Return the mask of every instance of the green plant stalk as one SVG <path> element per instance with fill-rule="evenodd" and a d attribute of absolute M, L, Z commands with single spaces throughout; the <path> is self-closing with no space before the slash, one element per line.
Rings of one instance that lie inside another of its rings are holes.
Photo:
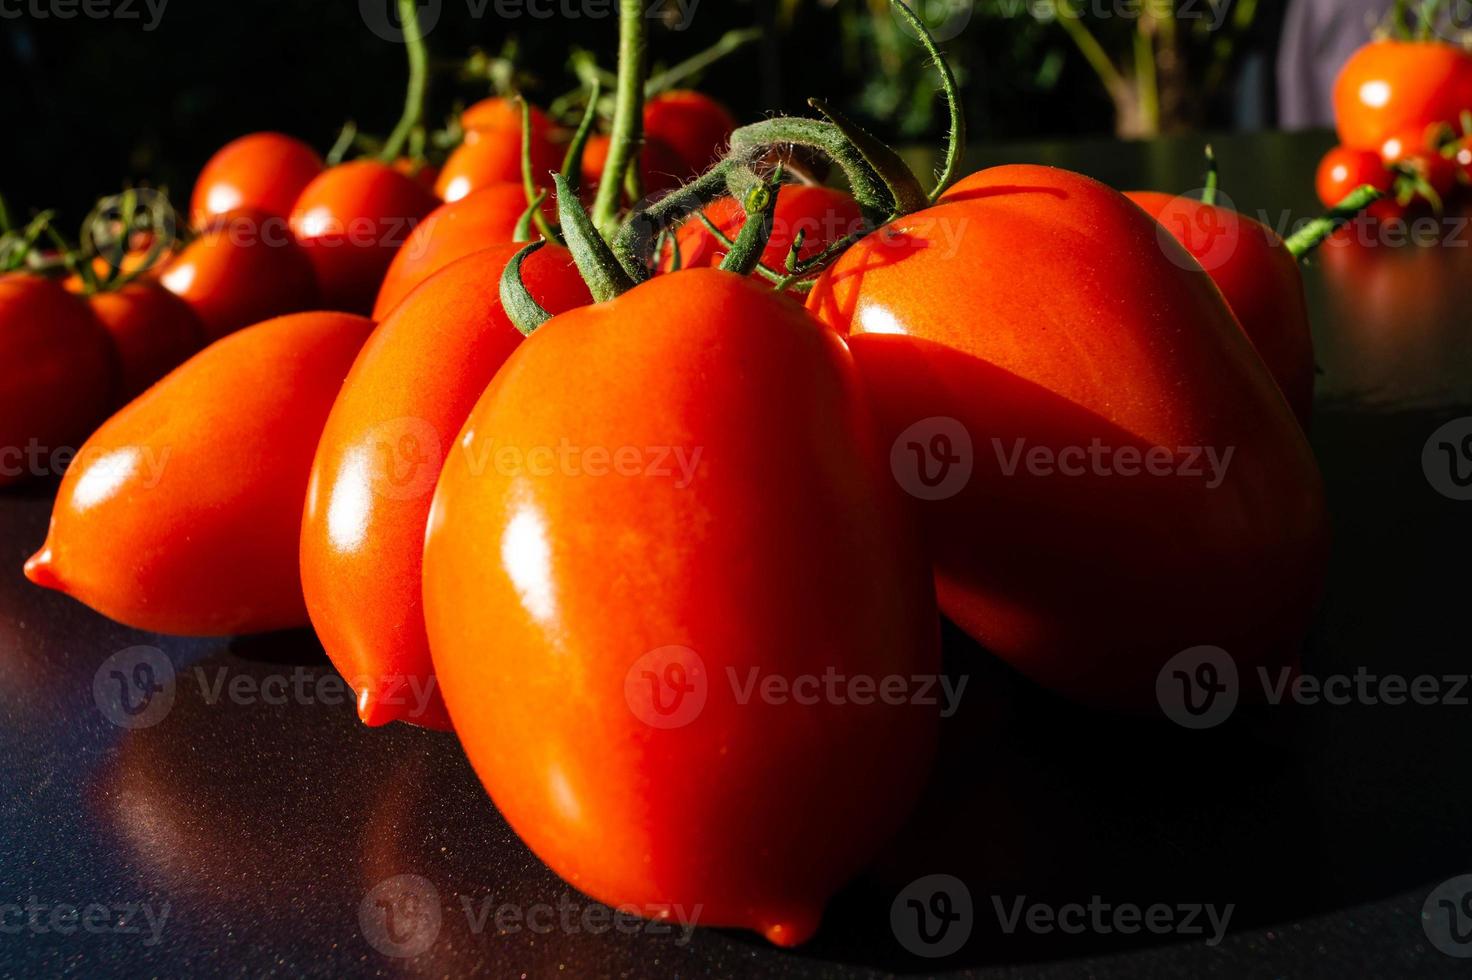
<path fill-rule="evenodd" d="M 644 0 L 620 0 L 619 28 L 620 32 L 615 111 L 610 134 L 610 144 L 592 214 L 593 224 L 610 236 L 616 232 L 620 198 L 626 170 L 635 165 L 642 137 L 642 122 L 645 80 L 648 60 Z"/>
<path fill-rule="evenodd" d="M 583 158 L 586 146 L 597 118 L 597 105 L 601 90 L 601 84 L 595 76 L 589 83 L 589 91 L 587 104 L 562 163 L 561 172 L 568 180 L 571 187 L 575 190 L 579 188 Z"/>
<path fill-rule="evenodd" d="M 1382 192 L 1370 185 L 1362 185 L 1351 192 L 1327 213 L 1308 222 L 1285 240 L 1284 245 L 1294 258 L 1301 260 L 1343 225 L 1351 221 L 1372 203 L 1384 196 Z"/>
<path fill-rule="evenodd" d="M 932 35 L 922 20 L 901 0 L 890 0 L 892 7 L 912 28 L 941 77 L 942 90 L 947 101 L 949 120 L 946 154 L 942 170 L 928 197 L 932 203 L 957 179 L 965 151 L 966 137 L 966 124 L 957 82 L 954 73 L 942 55 Z"/>
<path fill-rule="evenodd" d="M 410 135 L 422 119 L 428 75 L 428 57 L 420 22 L 416 0 L 396 0 L 409 61 L 409 81 L 403 114 L 380 151 L 379 158 L 380 162 L 390 163 L 397 159 Z"/>
<path fill-rule="evenodd" d="M 537 192 L 519 218 L 514 230 L 513 241 L 518 243 L 531 241 L 531 233 L 534 223 L 534 216 L 540 209 L 547 196 L 547 191 L 544 189 Z"/>
<path fill-rule="evenodd" d="M 662 93 L 700 73 L 746 45 L 760 39 L 762 32 L 755 28 L 730 30 L 719 38 L 715 44 L 667 69 L 652 75 L 645 84 L 644 91 L 646 98 Z"/>
<path fill-rule="evenodd" d="M 604 302 L 620 295 L 648 276 L 648 272 L 637 278 L 629 275 L 601 235 L 563 175 L 554 175 L 561 228 L 575 263 L 595 302 Z"/>
<path fill-rule="evenodd" d="M 531 107 L 525 99 L 520 99 L 521 134 L 520 157 L 520 165 L 524 193 L 531 219 L 544 239 L 562 244 L 561 236 L 547 219 L 541 208 L 535 205 L 539 198 L 539 189 L 532 171 L 532 145 L 533 135 L 532 128 Z"/>
<path fill-rule="evenodd" d="M 845 135 L 884 183 L 893 202 L 892 217 L 915 212 L 928 206 L 932 202 L 915 175 L 894 150 L 820 99 L 809 99 L 809 104 Z"/>
<path fill-rule="evenodd" d="M 758 185 L 750 190 L 742 202 L 745 219 L 741 229 L 719 267 L 723 270 L 745 276 L 750 275 L 760 266 L 762 257 L 771 235 L 781 176 L 779 171 L 770 182 Z"/>
<path fill-rule="evenodd" d="M 1215 205 L 1218 192 L 1219 178 L 1218 164 L 1213 146 L 1209 143 L 1204 146 L 1204 153 L 1207 163 L 1207 169 L 1204 186 L 1201 198 L 1202 203 L 1210 206 Z"/>

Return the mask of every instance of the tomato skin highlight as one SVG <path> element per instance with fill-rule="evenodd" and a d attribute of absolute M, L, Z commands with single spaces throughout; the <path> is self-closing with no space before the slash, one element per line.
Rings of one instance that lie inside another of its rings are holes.
<path fill-rule="evenodd" d="M 417 285 L 455 260 L 490 246 L 513 241 L 517 223 L 527 206 L 523 186 L 509 183 L 488 186 L 456 201 L 441 205 L 420 222 L 394 257 L 380 287 L 373 311 L 373 319 L 380 320 Z M 545 212 L 555 218 L 555 210 L 549 206 Z"/>
<path fill-rule="evenodd" d="M 316 442 L 333 400 L 355 356 L 374 325 L 368 319 L 340 313 L 303 313 L 275 319 L 235 333 L 202 351 L 104 423 L 80 449 L 57 494 L 46 543 L 24 566 L 30 581 L 70 595 L 118 622 L 152 632 L 205 636 L 267 631 L 307 624 L 296 558 L 302 506 Z"/>
<path fill-rule="evenodd" d="M 429 278 L 383 320 L 360 353 L 329 414 L 315 457 L 301 528 L 300 560 L 304 595 L 317 635 L 339 671 L 356 686 L 360 718 L 372 726 L 399 719 L 447 731 L 450 726 L 433 674 L 421 603 L 421 564 L 426 525 L 435 484 L 446 456 L 457 451 L 456 437 L 479 396 L 522 337 L 500 307 L 500 273 L 522 244 L 494 246 L 457 260 Z M 539 303 L 554 314 L 592 301 L 566 250 L 547 245 L 522 263 L 523 279 Z"/>
<path fill-rule="evenodd" d="M 682 162 L 682 169 L 676 172 L 677 177 L 688 177 L 705 171 L 719 158 L 736 126 L 736 120 L 722 104 L 699 92 L 691 90 L 672 90 L 652 97 L 646 102 L 643 117 L 645 136 L 666 144 Z"/>
<path fill-rule="evenodd" d="M 193 241 L 158 271 L 159 283 L 188 303 L 201 323 L 207 341 L 213 341 L 248 326 L 282 315 L 308 310 L 320 302 L 312 260 L 296 240 L 285 220 L 260 211 L 238 211 L 212 218 Z"/>
<path fill-rule="evenodd" d="M 1306 295 L 1298 264 L 1276 233 L 1254 220 L 1231 209 L 1209 205 L 1193 199 L 1155 192 L 1132 192 L 1125 195 L 1149 214 L 1196 258 L 1221 291 L 1236 318 L 1281 390 L 1301 425 L 1307 429 L 1312 413 L 1315 364 Z"/>
<path fill-rule="evenodd" d="M 110 335 L 117 353 L 120 370 L 120 401 L 128 402 L 200 350 L 205 344 L 204 328 L 188 304 L 155 281 L 144 278 L 129 283 L 116 290 L 98 293 L 87 299 L 94 314 Z"/>
<path fill-rule="evenodd" d="M 1333 90 L 1334 113 L 1340 142 L 1349 148 L 1378 151 L 1384 142 L 1398 133 L 1443 122 L 1456 125 L 1460 112 L 1472 106 L 1472 57 L 1457 47 L 1443 42 L 1383 40 L 1365 45 L 1352 55 L 1336 78 Z"/>
<path fill-rule="evenodd" d="M 901 219 L 863 241 L 823 274 L 808 298 L 811 311 L 846 335 L 878 407 L 885 446 L 924 445 L 925 420 L 955 419 L 970 436 L 974 469 L 951 495 L 923 502 L 942 611 L 979 642 L 1041 685 L 1088 705 L 1156 712 L 1155 683 L 1164 662 L 1183 650 L 1208 643 L 1228 649 L 1242 672 L 1294 659 L 1319 595 L 1328 544 L 1322 481 L 1301 429 L 1213 282 L 1171 237 L 1122 195 L 1086 177 L 1041 166 L 1005 166 L 982 171 L 959 182 L 932 208 Z M 1156 446 L 1172 453 L 1164 463 L 1155 452 L 1156 476 L 1143 471 L 1143 460 Z"/>
<path fill-rule="evenodd" d="M 520 183 L 522 179 L 521 152 L 521 136 L 519 128 L 472 129 L 466 132 L 464 142 L 448 156 L 435 182 L 435 192 L 446 202 L 457 201 L 482 188 L 503 183 Z M 563 156 L 548 135 L 534 130 L 531 149 L 533 178 L 539 186 L 551 186 L 550 174 L 560 168 Z"/>
<path fill-rule="evenodd" d="M 440 201 L 417 181 L 377 161 L 359 160 L 330 168 L 303 190 L 292 212 L 289 225 L 312 262 L 321 299 L 331 309 L 366 314 L 372 310 L 379 286 L 397 250 L 408 238 L 416 224 L 438 206 Z"/>
<path fill-rule="evenodd" d="M 806 234 L 799 256 L 803 261 L 818 254 L 825 248 L 862 228 L 863 216 L 855 200 L 848 194 L 825 187 L 804 185 L 784 185 L 779 190 L 772 231 L 762 261 L 770 270 L 782 272 L 795 236 L 800 230 Z M 682 268 L 717 267 L 727 250 L 697 218 L 686 221 L 676 234 Z M 705 216 L 728 238 L 734 240 L 745 221 L 744 211 L 737 201 L 729 197 L 718 199 L 705 209 Z M 661 267 L 667 271 L 673 266 L 673 255 L 667 250 L 661 258 Z"/>
<path fill-rule="evenodd" d="M 31 441 L 48 451 L 76 446 L 106 414 L 115 400 L 119 383 L 116 356 L 107 332 L 83 300 L 67 291 L 61 284 L 38 276 L 17 272 L 0 275 L 0 487 L 16 483 L 28 477 L 23 457 Z"/>
<path fill-rule="evenodd" d="M 1377 151 L 1359 150 L 1337 145 L 1325 154 L 1316 171 L 1316 193 L 1325 207 L 1333 207 L 1339 204 L 1346 196 L 1359 187 L 1367 184 L 1388 195 L 1393 193 L 1394 177 Z M 1380 198 L 1367 209 L 1368 214 L 1379 217 L 1394 216 L 1399 210 L 1395 201 L 1388 198 Z"/>
<path fill-rule="evenodd" d="M 847 676 L 931 675 L 940 669 L 934 597 L 908 509 L 887 474 L 854 364 L 842 340 L 764 284 L 717 270 L 698 269 L 654 278 L 610 302 L 567 312 L 542 325 L 508 360 L 473 410 L 437 486 L 425 545 L 423 593 L 433 661 L 457 734 L 498 808 L 539 857 L 578 889 L 610 905 L 701 904 L 701 924 L 750 928 L 785 946 L 804 941 L 816 928 L 822 905 L 898 828 L 918 795 L 936 739 L 939 716 L 934 705 L 741 700 L 730 677 L 820 675 L 830 668 Z M 662 656 L 708 682 L 703 701 L 676 724 L 660 723 L 660 698 L 639 699 L 641 667 Z M 607 452 L 607 465 L 590 455 L 557 458 L 559 445 Z M 522 465 L 495 461 L 497 451 L 522 453 Z"/>
<path fill-rule="evenodd" d="M 191 198 L 191 223 L 198 227 L 214 217 L 243 209 L 255 209 L 280 218 L 288 217 L 300 192 L 325 169 L 322 158 L 304 142 L 280 133 L 264 132 L 246 135 L 228 143 L 213 155 L 200 172 Z"/>

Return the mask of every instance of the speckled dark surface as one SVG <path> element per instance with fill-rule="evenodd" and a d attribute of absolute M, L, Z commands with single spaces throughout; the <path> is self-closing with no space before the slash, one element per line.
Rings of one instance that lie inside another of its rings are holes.
<path fill-rule="evenodd" d="M 397 726 L 368 731 L 336 694 L 320 651 L 308 634 L 188 642 L 130 631 L 22 580 L 19 565 L 44 535 L 49 488 L 32 486 L 0 494 L 0 976 L 284 975 L 701 976 L 821 977 L 948 973 L 994 977 L 1234 977 L 1453 976 L 1472 966 L 1433 947 L 1422 924 L 1422 905 L 1439 882 L 1472 871 L 1472 782 L 1467 779 L 1467 706 L 1328 706 L 1239 711 L 1227 725 L 1203 733 L 1082 712 L 1035 690 L 987 660 L 963 637 L 947 635 L 949 669 L 972 676 L 929 795 L 904 837 L 832 905 L 818 938 L 798 951 L 778 951 L 752 935 L 701 929 L 690 938 L 613 930 L 517 842 L 481 789 L 451 737 Z M 1325 607 L 1304 659 L 1311 673 L 1467 673 L 1472 506 L 1439 496 L 1422 476 L 1421 448 L 1440 422 L 1472 413 L 1472 258 L 1463 250 L 1388 250 L 1382 265 L 1348 271 L 1327 261 L 1309 275 L 1322 375 L 1314 441 L 1327 477 L 1337 543 Z M 1218 945 L 1197 936 L 1006 932 L 999 919 L 1021 897 L 1055 906 L 1097 897 L 1110 903 L 1233 905 L 1229 931 Z M 1310 174 L 1326 136 L 1220 139 L 1224 187 L 1240 208 L 1314 214 Z M 1196 143 L 1001 148 L 983 159 L 1035 159 L 1085 170 L 1119 185 L 1186 189 L 1200 184 Z M 964 880 L 976 910 L 968 942 L 947 958 L 924 959 L 907 952 L 890 927 L 890 904 L 910 880 L 939 872 Z M 138 644 L 160 647 L 173 665 L 172 707 L 156 725 L 128 730 L 107 720 L 92 692 L 105 659 Z M 441 920 L 421 954 L 396 958 L 372 941 L 375 885 L 404 874 L 423 878 Z M 59 905 L 134 907 L 122 931 L 57 933 L 46 918 Z M 278 705 L 214 694 L 217 685 L 271 678 L 306 689 Z M 546 929 L 497 930 L 502 905 L 542 919 Z M 4 905 L 41 905 L 35 928 Z"/>

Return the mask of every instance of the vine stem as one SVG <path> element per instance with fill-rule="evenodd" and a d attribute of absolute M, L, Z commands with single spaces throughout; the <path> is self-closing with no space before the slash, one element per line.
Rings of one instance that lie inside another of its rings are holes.
<path fill-rule="evenodd" d="M 1352 220 L 1369 205 L 1384 196 L 1382 192 L 1370 185 L 1362 185 L 1351 192 L 1327 213 L 1308 222 L 1285 240 L 1284 245 L 1295 259 L 1301 259 L 1317 247 L 1340 227 Z"/>
<path fill-rule="evenodd" d="M 428 75 L 428 58 L 416 0 L 396 0 L 409 62 L 409 81 L 403 114 L 380 151 L 379 158 L 382 162 L 391 163 L 398 157 L 411 133 L 421 123 Z"/>
<path fill-rule="evenodd" d="M 642 138 L 644 97 L 648 57 L 644 0 L 620 0 L 619 29 L 619 49 L 615 109 L 610 135 L 610 144 L 592 213 L 594 225 L 610 237 L 617 229 L 619 198 L 624 186 L 626 172 L 636 159 Z"/>

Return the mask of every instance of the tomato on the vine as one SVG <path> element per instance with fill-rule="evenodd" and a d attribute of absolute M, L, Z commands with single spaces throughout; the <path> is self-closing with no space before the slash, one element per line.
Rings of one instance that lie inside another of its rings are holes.
<path fill-rule="evenodd" d="M 243 209 L 255 209 L 283 219 L 289 215 L 300 192 L 324 170 L 323 160 L 311 147 L 297 139 L 279 133 L 263 132 L 241 137 L 225 145 L 205 165 L 197 178 L 191 201 L 191 222 L 195 225 L 205 224 L 212 217 Z"/>
<path fill-rule="evenodd" d="M 499 127 L 467 130 L 462 144 L 452 152 L 439 172 L 435 187 L 437 194 L 446 202 L 454 202 L 481 188 L 502 183 L 519 183 L 522 179 L 522 136 L 519 128 Z M 531 169 L 534 180 L 544 184 L 548 175 L 560 167 L 562 160 L 561 153 L 546 132 L 539 132 L 533 127 L 531 145 Z"/>
<path fill-rule="evenodd" d="M 497 96 L 493 96 L 478 101 L 465 109 L 460 116 L 461 129 L 467 133 L 476 130 L 505 130 L 519 134 L 522 126 L 521 105 L 518 99 Z M 528 106 L 532 131 L 535 135 L 547 136 L 554 132 L 556 126 L 543 110 L 536 106 Z"/>
<path fill-rule="evenodd" d="M 1326 153 L 1319 164 L 1316 174 L 1316 191 L 1321 202 L 1327 207 L 1335 206 L 1354 190 L 1363 185 L 1370 185 L 1388 196 L 1393 190 L 1395 176 L 1386 166 L 1378 151 L 1355 149 L 1343 146 L 1336 146 Z M 1382 199 L 1370 207 L 1370 213 L 1383 216 L 1393 211 L 1394 200 Z"/>
<path fill-rule="evenodd" d="M 1386 140 L 1397 134 L 1441 123 L 1455 124 L 1462 111 L 1472 107 L 1472 56 L 1455 45 L 1436 41 L 1380 40 L 1363 46 L 1348 60 L 1335 80 L 1332 99 L 1340 142 L 1349 148 L 1378 151 Z"/>
<path fill-rule="evenodd" d="M 683 164 L 676 176 L 684 178 L 705 171 L 720 155 L 737 124 L 729 111 L 717 101 L 699 92 L 691 90 L 672 90 L 651 97 L 644 105 L 643 126 L 646 137 L 660 141 L 670 148 Z"/>
<path fill-rule="evenodd" d="M 206 341 L 204 326 L 188 303 L 153 279 L 140 278 L 115 289 L 100 291 L 87 298 L 92 311 L 110 335 L 117 353 L 120 371 L 120 400 L 131 400 L 202 348 Z"/>
<path fill-rule="evenodd" d="M 645 195 L 654 196 L 680 186 L 683 163 L 671 148 L 656 138 L 646 138 L 641 148 L 639 158 L 640 174 Z M 585 145 L 581 168 L 581 191 L 591 197 L 598 188 L 611 144 L 610 136 L 596 134 L 589 137 Z"/>
<path fill-rule="evenodd" d="M 761 262 L 771 270 L 782 273 L 796 235 L 804 234 L 799 260 L 811 259 L 829 246 L 859 231 L 863 226 L 863 216 L 855 200 L 846 193 L 826 187 L 806 185 L 784 185 L 779 190 L 771 231 Z M 686 220 L 676 235 L 681 268 L 718 266 L 727 249 L 699 219 Z M 746 219 L 745 213 L 737 200 L 725 196 L 704 209 L 704 215 L 727 239 L 735 239 Z M 673 267 L 674 255 L 668 251 L 660 258 L 665 269 Z"/>

